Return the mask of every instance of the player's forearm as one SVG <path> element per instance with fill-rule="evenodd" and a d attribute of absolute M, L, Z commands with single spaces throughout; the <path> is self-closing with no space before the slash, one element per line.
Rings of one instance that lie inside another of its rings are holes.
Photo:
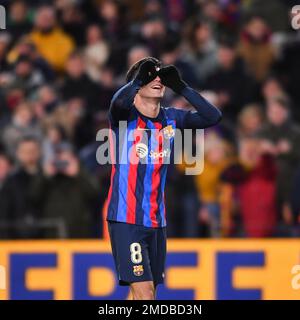
<path fill-rule="evenodd" d="M 136 80 L 133 80 L 119 89 L 114 95 L 111 101 L 110 110 L 110 112 L 114 119 L 120 119 L 118 120 L 126 119 L 126 116 L 133 104 L 134 98 L 141 86 L 140 81 Z"/>
<path fill-rule="evenodd" d="M 186 116 L 185 123 L 187 127 L 200 128 L 204 128 L 212 126 L 216 124 L 220 121 L 222 117 L 222 113 L 214 106 L 206 100 L 203 96 L 193 89 L 187 86 L 182 90 L 181 95 L 186 98 L 186 99 L 196 110 L 196 112 L 190 113 Z"/>

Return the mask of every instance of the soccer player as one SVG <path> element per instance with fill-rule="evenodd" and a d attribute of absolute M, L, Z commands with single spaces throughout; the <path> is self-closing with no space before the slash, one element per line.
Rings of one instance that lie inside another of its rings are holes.
<path fill-rule="evenodd" d="M 166 222 L 164 198 L 164 190 L 167 171 L 167 164 L 156 159 L 162 157 L 168 157 L 169 153 L 162 150 L 163 143 L 156 132 L 163 132 L 163 136 L 173 142 L 175 129 L 194 128 L 205 128 L 215 125 L 220 121 L 222 116 L 220 111 L 184 82 L 175 66 L 171 65 L 162 67 L 161 62 L 154 57 L 147 57 L 134 64 L 127 73 L 127 84 L 118 90 L 113 97 L 110 105 L 109 116 L 110 125 L 116 137 L 115 141 L 111 140 L 111 155 L 114 160 L 112 167 L 110 189 L 108 195 L 108 208 L 107 219 L 113 255 L 120 285 L 130 285 L 132 299 L 138 300 L 155 300 L 156 286 L 163 282 L 166 251 Z M 197 111 L 187 111 L 160 106 L 166 86 L 185 98 Z M 127 121 L 127 130 L 124 134 L 120 129 L 120 121 Z M 122 161 L 118 159 L 132 159 L 136 157 L 141 161 Z M 143 141 L 139 134 L 143 133 Z"/>

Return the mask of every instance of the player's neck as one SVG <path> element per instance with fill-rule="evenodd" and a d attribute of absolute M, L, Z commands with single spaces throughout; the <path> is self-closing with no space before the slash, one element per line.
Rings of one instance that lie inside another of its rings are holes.
<path fill-rule="evenodd" d="M 135 98 L 134 102 L 135 106 L 140 113 L 147 117 L 154 118 L 155 118 L 158 116 L 160 109 L 160 99 L 156 98 L 142 98 L 137 95 Z"/>

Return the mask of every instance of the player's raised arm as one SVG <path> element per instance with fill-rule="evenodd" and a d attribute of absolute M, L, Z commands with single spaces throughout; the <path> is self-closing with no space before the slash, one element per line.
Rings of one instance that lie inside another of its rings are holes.
<path fill-rule="evenodd" d="M 155 62 L 150 60 L 142 63 L 138 70 L 132 70 L 135 74 L 132 80 L 118 90 L 114 95 L 111 101 L 109 113 L 110 120 L 115 123 L 121 120 L 127 120 L 129 112 L 132 107 L 135 96 L 141 87 L 152 81 L 157 75 L 156 65 Z"/>
<path fill-rule="evenodd" d="M 175 66 L 171 65 L 163 68 L 159 71 L 159 75 L 163 84 L 170 88 L 175 92 L 180 95 L 186 98 L 187 100 L 196 110 L 195 112 L 190 111 L 185 113 L 184 111 L 177 113 L 181 115 L 181 128 L 206 128 L 214 125 L 218 123 L 222 118 L 222 114 L 216 107 L 211 104 L 195 90 L 188 86 L 182 79 L 179 72 Z"/>

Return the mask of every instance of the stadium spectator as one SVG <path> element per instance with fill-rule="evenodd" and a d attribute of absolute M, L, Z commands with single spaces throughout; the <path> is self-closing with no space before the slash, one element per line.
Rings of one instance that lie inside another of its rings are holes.
<path fill-rule="evenodd" d="M 69 55 L 74 49 L 74 44 L 73 40 L 58 27 L 56 17 L 55 10 L 50 6 L 43 6 L 37 10 L 35 18 L 34 30 L 31 32 L 30 37 L 33 42 L 36 46 L 38 51 L 49 63 L 56 71 L 63 71 L 67 59 Z"/>
<path fill-rule="evenodd" d="M 262 87 L 262 95 L 265 102 L 273 98 L 273 97 L 286 95 L 285 91 L 279 80 L 275 77 L 269 77 L 263 82 Z"/>
<path fill-rule="evenodd" d="M 6 57 L 10 42 L 10 35 L 7 33 L 5 33 L 1 32 L 0 37 L 0 70 L 3 71 L 7 69 L 8 69 L 8 65 Z M 0 79 L 0 84 L 3 80 Z"/>
<path fill-rule="evenodd" d="M 126 79 L 126 73 L 129 67 L 138 61 L 146 57 L 151 55 L 150 49 L 148 47 L 141 44 L 136 44 L 129 49 L 126 56 L 126 63 L 127 69 L 123 68 L 122 67 L 122 72 L 120 75 L 115 81 L 118 86 L 121 86 L 124 82 L 125 77 Z"/>
<path fill-rule="evenodd" d="M 180 38 L 176 35 L 172 36 L 167 40 L 162 47 L 161 55 L 160 57 L 162 62 L 166 65 L 171 64 L 176 66 L 180 71 L 183 77 L 187 83 L 193 87 L 198 88 L 199 86 L 199 80 L 197 76 L 191 63 L 182 55 L 181 51 Z"/>
<path fill-rule="evenodd" d="M 277 222 L 276 195 L 276 166 L 272 155 L 266 153 L 261 147 L 261 142 L 256 138 L 242 138 L 239 143 L 239 162 L 225 169 L 221 177 L 223 184 L 221 188 L 221 222 L 223 235 L 236 235 L 250 237 L 269 237 L 275 234 Z M 238 228 L 241 223 L 242 229 Z M 239 211 L 236 210 L 238 204 Z"/>
<path fill-rule="evenodd" d="M 198 213 L 200 205 L 199 199 L 197 195 L 195 183 L 193 176 L 186 176 L 184 171 L 185 169 L 185 165 L 180 165 L 176 166 L 170 163 L 169 167 L 170 173 L 167 179 L 166 196 L 166 202 L 168 209 L 168 233 L 170 237 L 194 238 L 202 235 L 198 221 Z M 174 202 L 174 198 L 178 199 L 178 201 Z"/>
<path fill-rule="evenodd" d="M 239 138 L 246 137 L 253 137 L 258 133 L 262 126 L 264 121 L 264 116 L 262 108 L 257 104 L 249 104 L 245 106 L 244 106 L 240 113 L 238 115 L 238 121 L 237 134 Z"/>
<path fill-rule="evenodd" d="M 44 84 L 44 79 L 42 73 L 35 68 L 30 58 L 26 56 L 19 56 L 15 63 L 14 69 L 14 73 L 6 84 L 7 87 L 19 88 L 24 91 L 25 94 L 28 95 L 35 89 Z"/>
<path fill-rule="evenodd" d="M 275 97 L 267 102 L 267 119 L 268 121 L 259 134 L 259 135 L 263 140 L 262 148 L 267 152 L 275 156 L 277 161 L 278 168 L 277 191 L 277 195 L 276 197 L 280 211 L 282 211 L 284 219 L 289 223 L 291 214 L 288 207 L 290 200 L 291 182 L 299 163 L 300 159 L 300 154 L 298 146 L 300 142 L 300 127 L 292 121 L 289 104 L 288 100 L 284 97 Z"/>
<path fill-rule="evenodd" d="M 43 232 L 38 222 L 41 217 L 39 209 L 35 206 L 33 204 L 31 197 L 31 189 L 34 179 L 41 174 L 40 171 L 40 164 L 41 152 L 39 143 L 34 137 L 28 136 L 22 136 L 17 144 L 16 156 L 17 166 L 13 173 L 7 178 L 2 188 L 2 203 L 1 214 L 7 219 L 5 224 L 9 238 L 14 239 L 39 238 L 43 236 Z"/>
<path fill-rule="evenodd" d="M 300 107 L 299 109 L 300 101 L 300 91 L 298 85 L 297 85 L 300 81 L 300 66 L 299 55 L 300 49 L 299 30 L 297 34 L 295 31 L 294 37 L 282 45 L 281 52 L 275 64 L 274 68 L 274 72 L 281 81 L 286 88 L 288 93 L 292 98 L 296 105 L 295 114 L 296 119 L 299 123 L 300 119 Z"/>
<path fill-rule="evenodd" d="M 117 88 L 117 84 L 115 80 L 115 75 L 114 71 L 112 67 L 108 65 L 106 65 L 102 67 L 101 74 L 101 90 L 99 93 L 99 99 L 100 105 L 99 103 L 98 113 L 96 110 L 96 118 L 100 116 L 100 122 L 104 116 L 106 121 L 107 119 L 107 112 L 111 99 Z"/>
<path fill-rule="evenodd" d="M 164 8 L 162 2 L 157 0 L 147 0 L 144 7 L 144 16 L 150 16 L 159 15 L 163 15 L 164 13 Z"/>
<path fill-rule="evenodd" d="M 153 56 L 159 56 L 164 45 L 166 40 L 168 31 L 164 19 L 159 15 L 152 15 L 145 18 L 142 22 L 140 28 L 136 37 L 136 42 L 141 43 L 148 47 Z"/>
<path fill-rule="evenodd" d="M 66 63 L 66 75 L 63 80 L 63 83 L 60 90 L 63 99 L 67 101 L 73 98 L 79 98 L 83 100 L 87 104 L 89 108 L 97 109 L 99 106 L 99 100 L 98 96 L 100 88 L 99 84 L 91 80 L 86 73 L 84 60 L 82 54 L 78 52 L 75 52 L 71 54 Z"/>
<path fill-rule="evenodd" d="M 165 3 L 165 8 L 167 20 L 168 19 L 174 23 L 180 24 L 181 23 L 184 21 L 185 21 L 186 16 L 186 12 L 187 12 L 189 8 L 189 3 L 188 5 L 185 1 L 177 0 L 167 0 Z"/>
<path fill-rule="evenodd" d="M 32 64 L 35 70 L 40 72 L 45 79 L 50 82 L 54 80 L 55 76 L 54 71 L 47 61 L 39 54 L 34 43 L 30 40 L 28 36 L 24 35 L 15 45 L 9 53 L 7 57 L 7 61 L 10 65 L 14 63 L 21 57 L 26 57 Z"/>
<path fill-rule="evenodd" d="M 5 209 L 5 193 L 3 192 L 3 188 L 12 168 L 12 165 L 10 160 L 8 156 L 4 153 L 0 153 L 0 239 L 4 239 L 8 238 L 8 230 L 7 226 L 8 216 L 7 217 L 8 212 Z"/>
<path fill-rule="evenodd" d="M 25 136 L 34 136 L 38 139 L 39 137 L 40 139 L 42 134 L 39 125 L 35 123 L 33 117 L 34 115 L 31 107 L 29 103 L 24 102 L 17 106 L 14 111 L 13 116 L 11 120 L 4 129 L 2 137 L 2 143 L 5 145 L 6 149 L 13 158 L 15 155 L 17 144 L 20 139 Z"/>
<path fill-rule="evenodd" d="M 206 88 L 217 93 L 218 97 L 219 105 L 226 116 L 235 119 L 238 112 L 240 111 L 241 107 L 255 98 L 255 85 L 253 80 L 247 72 L 243 61 L 237 57 L 235 43 L 231 40 L 223 40 L 219 43 L 218 54 L 218 61 L 216 70 L 210 74 L 206 82 Z"/>
<path fill-rule="evenodd" d="M 61 8 L 57 11 L 60 15 L 60 20 L 63 31 L 67 34 L 71 36 L 72 40 L 74 40 L 76 46 L 82 47 L 85 41 L 85 35 L 86 23 L 84 13 L 80 9 L 78 3 L 71 1 L 62 1 Z M 55 4 L 58 5 L 59 1 Z"/>
<path fill-rule="evenodd" d="M 220 196 L 220 183 L 221 174 L 229 165 L 232 160 L 230 154 L 232 151 L 230 145 L 212 133 L 208 136 L 206 136 L 205 145 L 205 170 L 199 175 L 195 176 L 195 180 L 199 198 L 201 202 L 201 207 L 199 211 L 199 221 L 209 227 L 209 236 L 214 237 L 221 237 L 221 218 L 219 198 Z"/>
<path fill-rule="evenodd" d="M 55 160 L 56 152 L 58 150 L 64 146 L 64 145 L 68 145 L 67 137 L 64 128 L 57 124 L 53 124 L 48 126 L 46 130 L 46 135 L 43 141 L 42 147 L 43 163 L 45 164 L 51 162 Z"/>
<path fill-rule="evenodd" d="M 40 208 L 41 216 L 49 221 L 55 222 L 54 227 L 46 229 L 45 234 L 46 238 L 53 238 L 57 237 L 68 238 L 85 238 L 91 236 L 92 224 L 92 209 L 98 194 L 98 183 L 81 167 L 78 159 L 69 146 L 64 145 L 56 151 L 55 159 L 45 164 L 44 171 L 45 176 L 39 176 L 34 182 L 32 189 L 32 198 L 35 204 Z"/>
<path fill-rule="evenodd" d="M 50 85 L 45 84 L 37 89 L 33 97 L 32 97 L 34 108 L 35 115 L 41 122 L 43 117 L 47 115 L 52 113 L 58 107 L 60 102 L 57 90 L 52 86 Z"/>
<path fill-rule="evenodd" d="M 200 7 L 199 10 L 205 19 L 209 21 L 213 28 L 216 33 L 221 34 L 225 33 L 228 34 L 237 34 L 243 12 L 242 7 L 244 3 L 243 1 L 228 0 L 230 1 L 205 1 L 202 3 L 196 1 L 196 4 Z"/>
<path fill-rule="evenodd" d="M 127 30 L 125 15 L 121 13 L 121 4 L 114 0 L 105 0 L 100 2 L 97 9 L 98 13 L 98 18 L 105 31 L 106 35 L 110 38 L 115 42 L 116 42 L 122 39 L 122 37 L 126 36 Z"/>
<path fill-rule="evenodd" d="M 148 48 L 144 46 L 140 45 L 139 45 L 132 47 L 129 51 L 127 57 L 127 65 L 128 67 L 132 65 L 138 61 L 150 55 L 150 52 Z"/>
<path fill-rule="evenodd" d="M 271 43 L 271 30 L 267 25 L 265 20 L 258 16 L 254 16 L 249 19 L 242 31 L 238 50 L 240 55 L 241 55 L 249 69 L 257 81 L 259 82 L 265 79 L 269 74 L 271 66 L 274 61 L 274 57 L 275 53 Z"/>
<path fill-rule="evenodd" d="M 8 23 L 7 21 L 8 28 L 14 42 L 18 39 L 24 35 L 29 33 L 31 30 L 32 26 L 32 22 L 30 18 L 29 8 L 28 7 L 25 1 L 21 0 L 15 0 L 11 2 L 9 10 Z"/>
<path fill-rule="evenodd" d="M 103 30 L 97 25 L 95 24 L 88 27 L 86 33 L 86 40 L 87 44 L 84 50 L 84 56 L 86 67 L 86 71 L 90 78 L 98 82 L 101 77 L 101 69 L 107 61 L 109 54 L 109 47 L 106 41 L 103 36 Z"/>
<path fill-rule="evenodd" d="M 188 52 L 189 57 L 193 66 L 195 66 L 197 74 L 198 79 L 203 83 L 210 73 L 211 74 L 213 72 L 217 64 L 217 51 L 218 45 L 216 41 L 213 36 L 211 27 L 207 21 L 201 20 L 196 20 L 191 23 L 188 27 L 186 37 L 188 42 L 186 45 Z"/>

